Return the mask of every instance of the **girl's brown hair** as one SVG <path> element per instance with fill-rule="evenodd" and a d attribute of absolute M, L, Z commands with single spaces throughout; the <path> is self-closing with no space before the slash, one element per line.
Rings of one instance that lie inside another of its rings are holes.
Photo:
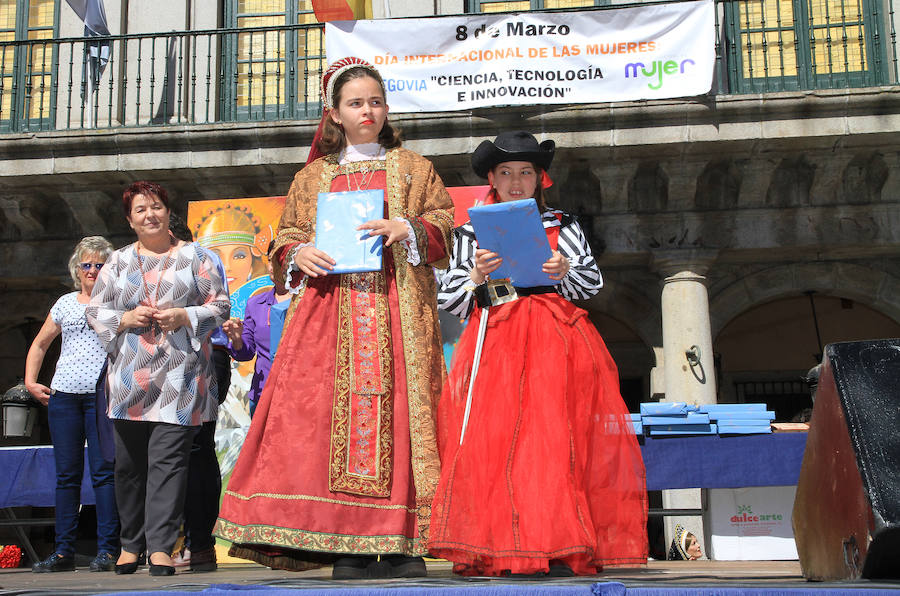
<path fill-rule="evenodd" d="M 325 154 L 336 153 L 342 150 L 347 144 L 345 133 L 342 127 L 336 123 L 329 117 L 324 119 L 321 137 L 318 142 L 318 150 Z M 353 67 L 341 73 L 334 83 L 332 105 L 339 106 L 341 91 L 344 85 L 352 80 L 365 77 L 369 77 L 377 81 L 386 100 L 385 86 L 380 74 L 372 69 L 361 67 Z M 394 129 L 386 118 L 378 137 L 378 141 L 386 150 L 401 146 L 400 132 Z"/>

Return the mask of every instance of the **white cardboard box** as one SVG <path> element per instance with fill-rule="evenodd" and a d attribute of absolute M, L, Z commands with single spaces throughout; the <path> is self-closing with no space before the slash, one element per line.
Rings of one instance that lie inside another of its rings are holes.
<path fill-rule="evenodd" d="M 704 527 L 708 537 L 706 541 L 709 559 L 722 560 L 797 560 L 798 556 L 791 523 L 791 515 L 797 486 L 770 486 L 729 489 L 708 489 L 707 498 L 708 509 L 704 514 Z"/>

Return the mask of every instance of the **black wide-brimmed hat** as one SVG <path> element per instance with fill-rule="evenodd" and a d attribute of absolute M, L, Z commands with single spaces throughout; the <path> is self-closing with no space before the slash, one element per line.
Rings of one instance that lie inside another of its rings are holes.
<path fill-rule="evenodd" d="M 539 144 L 533 135 L 525 131 L 512 131 L 499 134 L 495 141 L 483 141 L 475 150 L 472 155 L 472 165 L 475 173 L 485 179 L 489 171 L 498 164 L 509 161 L 524 161 L 534 163 L 542 169 L 547 171 L 553 159 L 555 150 L 555 141 L 547 140 Z"/>

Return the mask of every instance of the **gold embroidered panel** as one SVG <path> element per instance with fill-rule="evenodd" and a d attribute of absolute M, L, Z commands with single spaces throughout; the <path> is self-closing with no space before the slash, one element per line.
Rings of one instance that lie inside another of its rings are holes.
<path fill-rule="evenodd" d="M 334 397 L 332 415 L 331 442 L 329 465 L 329 490 L 374 497 L 390 497 L 393 455 L 393 409 L 392 352 L 386 282 L 382 271 L 342 275 L 340 287 Z"/>

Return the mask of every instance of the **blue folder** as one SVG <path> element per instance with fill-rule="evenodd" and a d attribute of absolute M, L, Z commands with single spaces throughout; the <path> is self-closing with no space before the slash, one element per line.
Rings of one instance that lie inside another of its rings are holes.
<path fill-rule="evenodd" d="M 729 426 L 755 426 L 763 428 L 769 428 L 771 424 L 769 420 L 751 419 L 725 419 L 716 421 L 720 428 L 723 428 Z"/>
<path fill-rule="evenodd" d="M 335 260 L 336 264 L 330 273 L 352 273 L 382 270 L 382 236 L 370 236 L 368 230 L 356 230 L 358 226 L 370 220 L 384 218 L 384 191 L 380 189 L 327 193 L 318 193 L 315 246 Z"/>
<path fill-rule="evenodd" d="M 695 425 L 674 425 L 667 427 L 649 427 L 649 434 L 653 436 L 697 435 L 704 434 L 717 434 L 717 424 L 697 424 Z"/>
<path fill-rule="evenodd" d="M 775 415 L 774 411 L 764 410 L 762 411 L 711 411 L 707 414 L 711 420 L 722 420 L 720 421 L 738 420 L 771 421 L 775 420 Z"/>
<path fill-rule="evenodd" d="M 679 416 L 686 415 L 690 408 L 683 402 L 645 402 L 640 404 L 640 412 L 642 416 Z"/>
<path fill-rule="evenodd" d="M 704 404 L 699 406 L 699 411 L 707 413 L 714 412 L 741 412 L 764 411 L 768 408 L 765 403 L 729 403 L 725 404 Z"/>
<path fill-rule="evenodd" d="M 473 207 L 467 210 L 480 248 L 488 249 L 499 254 L 503 261 L 499 268 L 491 274 L 491 279 L 509 279 L 512 285 L 520 287 L 529 287 L 557 285 L 560 281 L 552 280 L 542 269 L 542 265 L 551 258 L 552 253 L 535 199 L 526 199 Z"/>
<path fill-rule="evenodd" d="M 710 415 L 693 412 L 689 412 L 685 415 L 681 416 L 643 416 L 641 421 L 645 426 L 664 425 L 710 424 Z"/>

